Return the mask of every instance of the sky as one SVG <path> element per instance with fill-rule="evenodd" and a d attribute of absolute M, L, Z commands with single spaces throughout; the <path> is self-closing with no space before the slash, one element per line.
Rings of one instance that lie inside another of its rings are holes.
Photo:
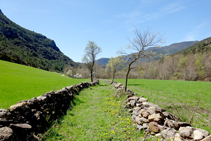
<path fill-rule="evenodd" d="M 62 52 L 76 62 L 81 62 L 85 52 L 84 51 L 89 41 L 93 41 L 102 49 L 101 53 L 97 55 L 97 59 L 114 57 L 118 56 L 117 51 L 126 47 L 129 43 L 128 39 L 132 39 L 135 37 L 133 31 L 135 27 L 142 31 L 149 29 L 153 32 L 159 31 L 162 34 L 164 34 L 165 42 L 162 46 L 167 46 L 171 44 L 186 41 L 199 41 L 209 37 L 211 37 L 211 0 L 17 0 L 0 0 L 0 8 L 5 15 L 11 20 L 21 26 L 32 31 L 39 33 L 55 41 L 56 44 Z"/>

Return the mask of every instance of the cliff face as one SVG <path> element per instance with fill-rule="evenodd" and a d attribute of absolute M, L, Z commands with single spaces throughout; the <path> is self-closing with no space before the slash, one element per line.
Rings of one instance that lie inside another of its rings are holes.
<path fill-rule="evenodd" d="M 51 70 L 62 71 L 65 66 L 68 65 L 74 66 L 78 65 L 74 62 L 68 57 L 64 55 L 56 45 L 56 43 L 52 40 L 41 34 L 31 31 L 20 26 L 13 22 L 4 15 L 0 9 L 0 59 L 13 62 L 27 65 L 47 70 Z"/>

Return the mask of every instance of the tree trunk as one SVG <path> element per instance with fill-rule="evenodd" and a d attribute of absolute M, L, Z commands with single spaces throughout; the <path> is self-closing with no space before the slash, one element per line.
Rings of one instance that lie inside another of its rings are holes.
<path fill-rule="evenodd" d="M 93 82 L 93 72 L 91 72 L 91 82 Z"/>
<path fill-rule="evenodd" d="M 112 80 L 111 84 L 112 84 L 115 76 L 115 72 L 113 72 Z"/>
<path fill-rule="evenodd" d="M 124 93 L 125 92 L 127 91 L 127 83 L 130 70 L 129 68 L 126 74 L 125 85 Z"/>

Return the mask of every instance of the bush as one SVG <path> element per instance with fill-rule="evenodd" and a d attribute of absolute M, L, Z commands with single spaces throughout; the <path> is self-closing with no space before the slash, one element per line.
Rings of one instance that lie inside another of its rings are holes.
<path fill-rule="evenodd" d="M 78 78 L 82 78 L 82 74 L 78 74 L 78 72 L 75 76 L 74 74 L 74 77 L 80 79 Z"/>

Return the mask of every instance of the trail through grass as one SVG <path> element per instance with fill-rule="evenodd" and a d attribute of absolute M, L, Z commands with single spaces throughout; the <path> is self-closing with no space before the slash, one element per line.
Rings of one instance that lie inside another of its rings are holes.
<path fill-rule="evenodd" d="M 191 81 L 182 81 L 164 80 L 160 80 L 138 79 L 129 79 L 128 82 L 128 88 L 138 94 L 138 96 L 142 96 L 147 97 L 149 101 L 158 105 L 180 117 L 182 121 L 189 121 L 191 116 L 191 112 L 196 112 L 192 122 L 192 126 L 204 129 L 211 133 L 211 83 L 209 82 Z M 125 80 L 123 79 L 118 79 L 114 81 L 116 81 L 121 83 L 124 84 Z M 199 104 L 197 107 L 197 103 Z"/>
<path fill-rule="evenodd" d="M 70 86 L 74 84 L 77 84 L 81 82 L 87 81 L 91 81 L 87 79 L 71 79 L 58 73 L 50 72 L 35 68 L 17 64 L 0 60 L 0 97 L 1 95 L 0 102 L 0 108 L 5 108 L 5 109 L 21 100 L 27 100 L 41 95 L 49 91 L 62 89 L 63 87 Z"/>
<path fill-rule="evenodd" d="M 131 121 L 131 114 L 125 109 L 121 107 L 121 103 L 126 100 L 126 94 L 120 98 L 114 97 L 115 93 L 113 85 L 105 82 L 100 81 L 100 85 L 89 88 L 82 91 L 75 99 L 76 105 L 74 106 L 72 111 L 68 111 L 67 114 L 54 125 L 52 127 L 47 133 L 43 139 L 47 141 L 58 140 L 70 141 L 68 140 L 81 141 L 86 141 L 103 140 L 107 141 L 112 140 L 118 141 L 131 140 L 129 141 L 138 140 L 143 140 L 143 132 L 137 131 Z"/>

